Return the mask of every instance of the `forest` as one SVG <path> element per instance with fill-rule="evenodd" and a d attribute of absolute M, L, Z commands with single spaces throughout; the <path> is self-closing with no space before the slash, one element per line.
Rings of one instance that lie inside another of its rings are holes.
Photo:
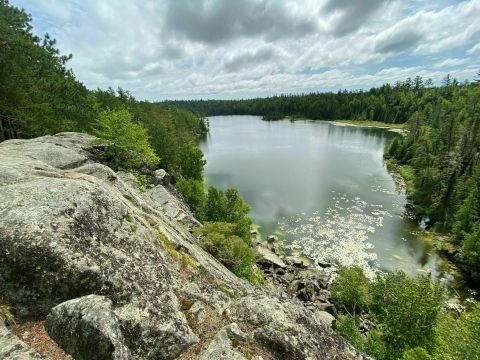
<path fill-rule="evenodd" d="M 305 118 L 315 120 L 368 120 L 394 124 L 405 123 L 417 109 L 422 108 L 432 100 L 437 88 L 433 86 L 432 80 L 417 76 L 413 79 L 409 78 L 404 81 L 398 81 L 394 84 L 385 84 L 377 88 L 372 88 L 368 91 L 360 90 L 340 90 L 336 93 L 330 92 L 324 92 L 304 94 L 284 94 L 271 97 L 240 100 L 181 100 L 165 101 L 161 104 L 167 104 L 197 112 L 205 116 L 224 115 L 256 115 L 261 116 L 266 120 L 277 120 L 288 117 L 293 118 Z M 443 79 L 443 86 L 455 88 L 469 86 L 469 83 L 460 83 L 449 75 Z"/>
<path fill-rule="evenodd" d="M 317 93 L 297 95 L 286 95 L 244 100 L 209 100 L 167 101 L 162 103 L 176 106 L 206 115 L 246 114 L 263 116 L 264 120 L 274 120 L 287 117 L 329 120 L 364 120 L 392 124 L 406 123 L 408 135 L 393 141 L 385 153 L 389 166 L 398 170 L 405 178 L 408 184 L 407 190 L 417 217 L 427 219 L 428 227 L 447 234 L 447 241 L 439 242 L 438 246 L 467 271 L 475 282 L 479 283 L 480 260 L 480 74 L 471 82 L 460 82 L 448 75 L 443 80 L 441 86 L 433 86 L 432 81 L 418 76 L 392 85 L 388 84 L 365 91 L 340 91 L 336 93 Z"/>

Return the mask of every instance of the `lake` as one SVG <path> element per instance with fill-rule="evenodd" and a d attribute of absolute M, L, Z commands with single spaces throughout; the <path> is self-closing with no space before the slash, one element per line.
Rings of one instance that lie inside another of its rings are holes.
<path fill-rule="evenodd" d="M 276 233 L 285 241 L 287 252 L 307 257 L 313 260 L 331 261 L 335 260 L 345 265 L 360 265 L 371 277 L 376 270 L 389 271 L 399 268 L 412 275 L 429 271 L 439 278 L 452 279 L 442 269 L 442 262 L 430 246 L 420 239 L 421 228 L 405 213 L 406 196 L 404 192 L 394 181 L 383 161 L 383 150 L 393 138 L 400 135 L 383 129 L 342 126 L 324 122 L 305 120 L 291 122 L 287 120 L 267 122 L 256 116 L 218 116 L 209 118 L 210 133 L 200 144 L 207 161 L 205 172 L 207 185 L 214 185 L 223 189 L 234 186 L 251 206 L 251 214 L 263 237 Z"/>

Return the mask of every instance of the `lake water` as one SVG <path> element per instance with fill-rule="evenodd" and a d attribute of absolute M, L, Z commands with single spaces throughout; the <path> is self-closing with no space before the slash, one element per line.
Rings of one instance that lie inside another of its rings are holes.
<path fill-rule="evenodd" d="M 419 238 L 420 228 L 405 215 L 406 198 L 404 192 L 396 186 L 383 161 L 384 148 L 397 134 L 382 129 L 332 125 L 328 123 L 308 120 L 291 122 L 287 120 L 266 122 L 255 116 L 218 116 L 209 118 L 210 130 L 208 137 L 200 144 L 207 161 L 205 171 L 207 182 L 223 189 L 234 186 L 251 206 L 251 214 L 263 237 L 276 233 L 287 245 L 287 250 L 292 253 L 298 253 L 313 260 L 339 261 L 345 265 L 360 265 L 371 275 L 378 269 L 385 271 L 400 269 L 412 275 L 429 271 L 439 277 L 447 277 L 441 269 L 439 258 L 427 244 Z"/>

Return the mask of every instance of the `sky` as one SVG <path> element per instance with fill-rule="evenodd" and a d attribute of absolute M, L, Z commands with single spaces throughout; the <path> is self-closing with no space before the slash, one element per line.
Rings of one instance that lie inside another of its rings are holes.
<path fill-rule="evenodd" d="M 89 88 L 121 87 L 130 91 L 137 99 L 154 101 L 168 99 L 224 99 L 262 97 L 276 94 L 333 91 L 341 89 L 365 89 L 419 75 L 438 83 L 448 73 L 460 80 L 472 80 L 480 68 L 480 0 L 455 1 L 387 0 L 111 0 L 10 0 L 11 4 L 24 9 L 33 16 L 34 33 L 41 36 L 47 33 L 57 39 L 57 46 L 63 54 L 72 53 L 74 57 L 69 63 L 77 78 Z"/>

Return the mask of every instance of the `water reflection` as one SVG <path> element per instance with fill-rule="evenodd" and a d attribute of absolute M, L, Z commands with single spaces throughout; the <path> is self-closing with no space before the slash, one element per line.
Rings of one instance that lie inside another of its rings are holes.
<path fill-rule="evenodd" d="M 397 189 L 383 162 L 384 147 L 398 134 L 381 129 L 340 126 L 309 120 L 292 122 L 288 121 L 265 122 L 254 116 L 219 116 L 210 118 L 210 134 L 200 143 L 207 159 L 206 174 L 207 182 L 223 188 L 236 187 L 252 207 L 251 214 L 264 236 L 276 232 L 281 232 L 286 240 L 296 248 L 301 246 L 305 255 L 315 259 L 333 257 L 347 264 L 360 264 L 371 275 L 375 269 L 387 271 L 399 268 L 413 275 L 427 270 L 440 275 L 438 256 L 417 236 L 418 226 L 404 215 L 405 195 Z"/>

